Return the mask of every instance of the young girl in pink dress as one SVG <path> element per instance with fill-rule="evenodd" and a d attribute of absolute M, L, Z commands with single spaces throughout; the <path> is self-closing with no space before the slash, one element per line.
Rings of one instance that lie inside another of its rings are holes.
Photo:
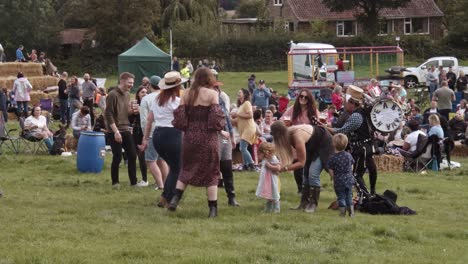
<path fill-rule="evenodd" d="M 271 143 L 264 142 L 259 145 L 258 152 L 258 156 L 261 161 L 262 159 L 259 181 L 256 192 L 256 196 L 258 197 L 267 199 L 266 206 L 264 212 L 270 213 L 268 212 L 279 213 L 280 211 L 280 182 L 279 178 L 277 174 L 273 173 L 273 171 L 279 171 L 281 167 L 280 163 L 278 159 L 274 154 L 274 145 Z"/>

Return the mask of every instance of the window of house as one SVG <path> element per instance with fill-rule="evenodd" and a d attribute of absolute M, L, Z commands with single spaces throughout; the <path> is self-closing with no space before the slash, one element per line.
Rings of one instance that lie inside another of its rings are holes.
<path fill-rule="evenodd" d="M 407 34 L 429 34 L 429 18 L 405 18 L 404 27 L 404 33 Z"/>
<path fill-rule="evenodd" d="M 282 6 L 283 4 L 283 0 L 272 0 L 274 1 L 274 5 L 277 6 Z"/>
<path fill-rule="evenodd" d="M 394 32 L 393 27 L 393 20 L 380 20 L 379 23 L 379 35 L 386 35 L 390 34 Z"/>
<path fill-rule="evenodd" d="M 337 36 L 342 36 L 340 37 L 347 36 L 352 36 L 356 35 L 356 22 L 354 21 L 338 21 L 336 25 L 336 32 Z"/>

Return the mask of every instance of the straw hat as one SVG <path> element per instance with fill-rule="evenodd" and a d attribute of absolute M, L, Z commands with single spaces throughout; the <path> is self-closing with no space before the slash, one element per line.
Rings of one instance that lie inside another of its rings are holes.
<path fill-rule="evenodd" d="M 364 93 L 363 89 L 353 85 L 349 85 L 346 92 L 346 101 L 348 101 L 351 99 L 355 100 L 353 101 L 361 102 L 361 101 L 363 98 L 363 93 Z"/>
<path fill-rule="evenodd" d="M 161 90 L 169 89 L 180 85 L 188 81 L 188 79 L 184 78 L 182 78 L 180 73 L 177 71 L 170 71 L 165 74 L 163 79 L 160 80 L 158 86 Z"/>

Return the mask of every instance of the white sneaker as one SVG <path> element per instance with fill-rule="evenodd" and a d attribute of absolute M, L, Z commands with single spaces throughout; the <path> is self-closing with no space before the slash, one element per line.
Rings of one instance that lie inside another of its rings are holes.
<path fill-rule="evenodd" d="M 149 185 L 147 181 L 142 181 L 144 180 L 141 181 L 137 183 L 137 187 L 147 187 Z"/>

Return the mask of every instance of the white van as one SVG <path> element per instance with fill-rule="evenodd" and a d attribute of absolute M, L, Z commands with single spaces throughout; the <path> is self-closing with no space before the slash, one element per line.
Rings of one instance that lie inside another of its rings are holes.
<path fill-rule="evenodd" d="M 293 73 L 294 79 L 301 79 L 312 80 L 312 72 L 315 72 L 315 80 L 327 80 L 327 69 L 336 69 L 337 51 L 333 45 L 320 43 L 295 43 L 291 41 L 290 46 L 290 55 L 292 55 L 293 67 Z M 314 71 L 312 71 L 312 58 L 314 61 Z M 316 53 L 314 54 L 305 54 L 307 53 Z"/>

